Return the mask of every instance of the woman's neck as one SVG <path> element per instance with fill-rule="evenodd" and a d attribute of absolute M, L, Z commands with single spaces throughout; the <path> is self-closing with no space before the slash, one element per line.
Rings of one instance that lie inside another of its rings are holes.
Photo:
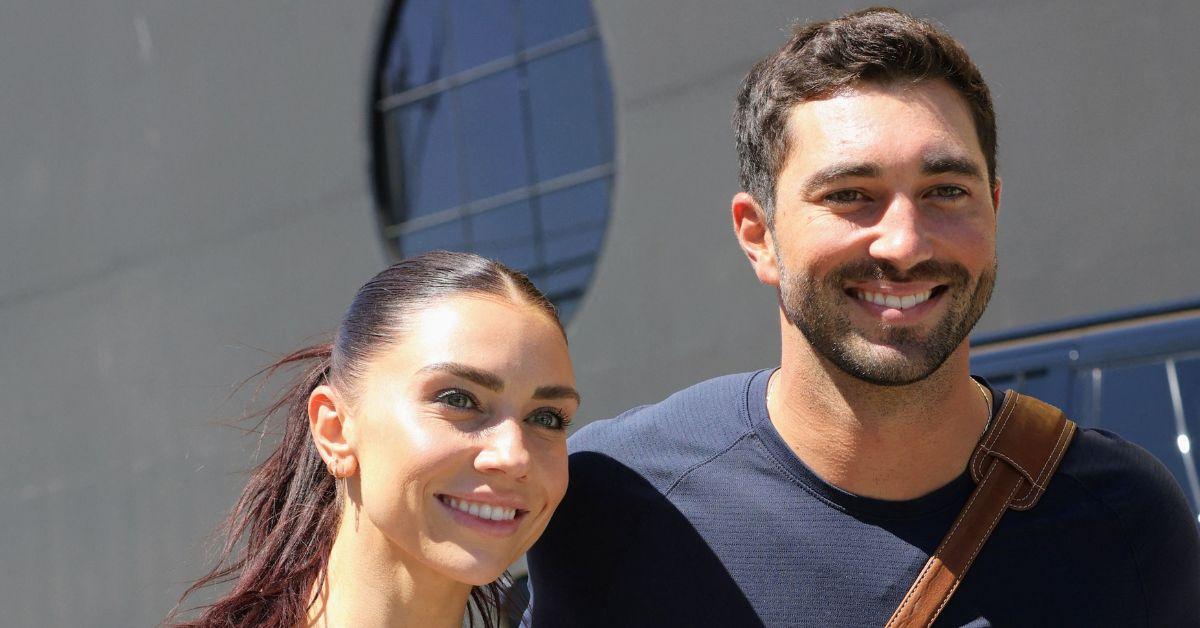
<path fill-rule="evenodd" d="M 340 628 L 349 627 L 376 628 L 410 626 L 460 628 L 471 589 L 470 585 L 447 578 L 399 551 L 376 527 L 363 518 L 356 517 L 353 503 L 346 499 L 346 507 L 331 551 L 325 586 L 309 611 L 309 628 Z"/>

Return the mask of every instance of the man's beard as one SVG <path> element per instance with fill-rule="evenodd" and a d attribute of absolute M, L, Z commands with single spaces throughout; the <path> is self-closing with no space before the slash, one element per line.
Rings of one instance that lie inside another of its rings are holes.
<path fill-rule="evenodd" d="M 898 386 L 921 381 L 935 372 L 962 343 L 983 313 L 990 298 L 996 277 L 995 261 L 981 273 L 972 290 L 969 272 L 961 265 L 930 260 L 919 264 L 904 274 L 889 263 L 866 260 L 845 265 L 833 271 L 822 281 L 810 276 L 791 277 L 780 261 L 780 301 L 786 320 L 800 330 L 815 351 L 847 374 L 875 385 Z M 873 329 L 858 329 L 851 321 L 847 310 L 856 298 L 844 291 L 849 282 L 866 280 L 909 281 L 935 281 L 944 286 L 941 299 L 951 299 L 946 312 L 922 338 L 918 328 L 877 323 Z M 880 351 L 879 345 L 887 347 L 893 351 Z"/>

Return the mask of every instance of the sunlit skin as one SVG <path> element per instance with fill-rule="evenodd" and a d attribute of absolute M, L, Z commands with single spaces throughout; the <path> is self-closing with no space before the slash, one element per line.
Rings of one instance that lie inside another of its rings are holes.
<path fill-rule="evenodd" d="M 774 223 L 768 228 L 763 208 L 747 193 L 737 194 L 732 203 L 735 232 L 760 281 L 781 290 L 782 363 L 772 380 L 768 407 L 774 425 L 805 463 L 830 483 L 856 494 L 886 499 L 911 499 L 942 486 L 960 474 L 989 414 L 985 398 L 969 378 L 966 332 L 986 303 L 995 269 L 995 235 L 1000 186 L 988 180 L 986 164 L 967 105 L 947 83 L 928 81 L 884 86 L 861 84 L 832 96 L 795 105 L 788 120 L 789 151 L 776 183 Z M 863 298 L 867 293 L 901 299 L 904 306 L 881 305 Z M 788 310 L 809 335 L 788 322 Z M 940 338 L 946 351 L 935 351 Z"/>
<path fill-rule="evenodd" d="M 371 362 L 353 400 L 331 387 L 320 387 L 310 398 L 311 429 L 322 457 L 354 472 L 345 481 L 348 495 L 330 559 L 328 585 L 311 615 L 316 626 L 459 626 L 471 586 L 491 582 L 539 537 L 567 486 L 566 425 L 579 403 L 564 335 L 547 314 L 527 304 L 493 296 L 459 296 L 436 302 L 407 318 L 408 333 Z M 451 508 L 450 497 L 517 511 L 514 519 L 495 521 Z"/>

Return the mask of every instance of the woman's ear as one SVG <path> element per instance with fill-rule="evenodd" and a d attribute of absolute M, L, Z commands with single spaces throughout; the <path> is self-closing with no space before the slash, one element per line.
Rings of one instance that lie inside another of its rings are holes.
<path fill-rule="evenodd" d="M 319 385 L 310 394 L 308 402 L 308 410 L 310 433 L 317 450 L 334 478 L 343 478 L 355 475 L 357 468 L 357 460 L 351 440 L 347 423 L 348 416 L 345 403 L 330 385 Z"/>

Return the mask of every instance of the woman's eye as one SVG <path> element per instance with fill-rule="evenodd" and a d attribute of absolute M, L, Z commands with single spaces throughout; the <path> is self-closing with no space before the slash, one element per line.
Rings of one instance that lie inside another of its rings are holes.
<path fill-rule="evenodd" d="M 561 430 L 569 426 L 570 422 L 561 412 L 550 409 L 543 409 L 535 412 L 526 419 L 533 424 L 555 430 Z"/>
<path fill-rule="evenodd" d="M 861 191 L 855 190 L 840 190 L 831 193 L 825 196 L 826 201 L 838 204 L 846 204 L 865 201 L 867 198 Z"/>
<path fill-rule="evenodd" d="M 473 398 L 464 392 L 455 390 L 441 392 L 437 397 L 437 401 L 457 409 L 470 409 L 476 407 L 476 403 Z"/>

